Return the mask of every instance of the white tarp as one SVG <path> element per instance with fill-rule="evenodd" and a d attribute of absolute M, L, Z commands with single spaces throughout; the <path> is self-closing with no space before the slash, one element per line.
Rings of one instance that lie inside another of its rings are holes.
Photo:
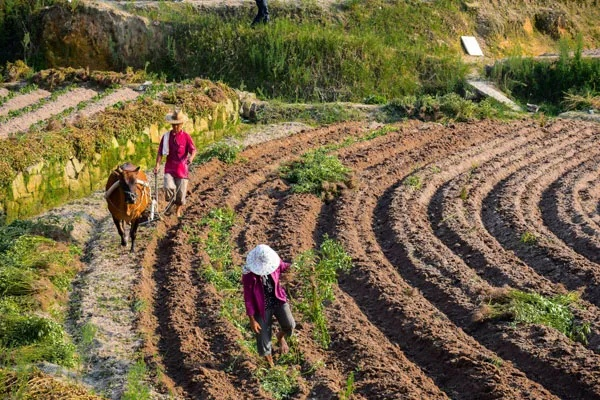
<path fill-rule="evenodd" d="M 461 41 L 463 45 L 463 46 L 468 54 L 474 56 L 483 56 L 483 53 L 475 37 L 471 36 L 461 36 Z"/>

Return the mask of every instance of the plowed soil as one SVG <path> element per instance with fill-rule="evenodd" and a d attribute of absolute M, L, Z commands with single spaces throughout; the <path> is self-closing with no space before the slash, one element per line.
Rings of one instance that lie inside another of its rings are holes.
<path fill-rule="evenodd" d="M 355 371 L 354 398 L 365 399 L 552 399 L 600 399 L 600 207 L 600 124 L 559 119 L 544 127 L 527 120 L 509 123 L 492 121 L 448 126 L 411 122 L 398 125 L 386 135 L 353 144 L 333 152 L 353 171 L 358 184 L 328 204 L 309 194 L 294 194 L 277 173 L 281 164 L 317 147 L 363 136 L 369 132 L 366 124 L 351 123 L 304 131 L 245 149 L 241 161 L 228 166 L 215 160 L 198 168 L 191 179 L 189 203 L 183 219 L 168 221 L 164 237 L 147 250 L 154 266 L 155 294 L 155 330 L 160 337 L 158 350 L 166 372 L 183 398 L 206 399 L 270 398 L 255 376 L 256 358 L 244 355 L 236 328 L 220 314 L 221 295 L 196 272 L 207 256 L 189 243 L 188 231 L 211 209 L 230 206 L 236 213 L 234 262 L 241 264 L 245 253 L 258 243 L 268 243 L 289 261 L 305 250 L 318 247 L 325 233 L 341 242 L 354 261 L 352 271 L 340 277 L 333 302 L 325 308 L 333 344 L 324 351 L 311 338 L 311 324 L 300 320 L 297 331 L 299 347 L 308 361 L 323 360 L 325 366 L 305 375 L 295 398 L 335 398 L 345 389 L 347 376 Z M 576 316 L 591 323 L 589 344 L 575 343 L 554 329 L 536 325 L 528 326 L 475 318 L 487 294 L 502 285 L 549 295 L 575 290 L 582 292 L 582 305 Z M 536 236 L 536 244 L 524 244 L 520 238 L 525 231 Z"/>

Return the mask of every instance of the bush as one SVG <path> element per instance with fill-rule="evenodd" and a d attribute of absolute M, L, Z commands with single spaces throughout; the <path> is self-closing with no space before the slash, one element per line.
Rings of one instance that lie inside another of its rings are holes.
<path fill-rule="evenodd" d="M 195 162 L 200 164 L 205 163 L 209 161 L 214 158 L 216 158 L 225 163 L 230 164 L 234 163 L 237 159 L 239 154 L 242 149 L 241 146 L 227 143 L 225 142 L 217 142 L 210 145 L 204 150 L 195 158 Z"/>
<path fill-rule="evenodd" d="M 282 166 L 280 170 L 281 176 L 291 184 L 293 193 L 313 193 L 318 195 L 328 191 L 329 183 L 334 184 L 340 182 L 347 182 L 350 177 L 351 170 L 343 165 L 336 156 L 327 155 L 327 149 L 318 149 L 302 155 L 299 161 L 292 162 L 291 164 Z"/>

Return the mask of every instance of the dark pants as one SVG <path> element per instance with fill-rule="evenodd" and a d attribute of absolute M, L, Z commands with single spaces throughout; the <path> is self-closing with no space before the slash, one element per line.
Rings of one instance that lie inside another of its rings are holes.
<path fill-rule="evenodd" d="M 257 350 L 260 356 L 270 355 L 272 350 L 271 342 L 272 334 L 272 320 L 274 315 L 276 318 L 280 325 L 280 326 L 286 337 L 291 336 L 295 327 L 295 322 L 288 303 L 287 302 L 270 309 L 265 309 L 265 319 L 263 320 L 261 316 L 257 314 L 255 317 L 256 321 L 260 324 L 261 330 L 256 336 L 257 346 Z"/>
<path fill-rule="evenodd" d="M 267 0 L 255 0 L 257 5 L 258 11 L 258 12 L 256 16 L 253 21 L 253 25 L 254 24 L 262 22 L 268 22 L 269 20 L 269 13 L 267 4 Z"/>

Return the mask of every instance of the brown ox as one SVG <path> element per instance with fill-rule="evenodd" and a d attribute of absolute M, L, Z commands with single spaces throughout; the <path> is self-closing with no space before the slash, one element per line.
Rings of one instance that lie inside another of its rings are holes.
<path fill-rule="evenodd" d="M 130 251 L 133 252 L 135 243 L 136 233 L 142 214 L 146 209 L 150 201 L 150 189 L 147 178 L 144 172 L 134 165 L 129 163 L 125 163 L 112 171 L 108 179 L 105 189 L 105 197 L 108 203 L 108 207 L 121 239 L 121 245 L 126 247 L 127 243 L 124 232 L 126 222 L 131 225 L 130 231 L 131 247 Z"/>

